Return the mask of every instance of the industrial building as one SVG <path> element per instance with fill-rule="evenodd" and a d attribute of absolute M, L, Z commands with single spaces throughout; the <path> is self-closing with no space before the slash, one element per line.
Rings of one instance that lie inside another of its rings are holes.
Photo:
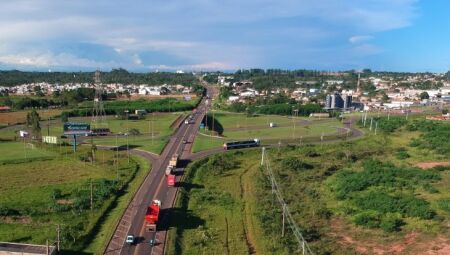
<path fill-rule="evenodd" d="M 345 95 L 341 96 L 340 94 L 336 93 L 330 95 L 327 95 L 326 99 L 325 108 L 326 109 L 341 109 L 345 110 L 351 108 L 352 106 L 352 96 L 350 95 Z"/>

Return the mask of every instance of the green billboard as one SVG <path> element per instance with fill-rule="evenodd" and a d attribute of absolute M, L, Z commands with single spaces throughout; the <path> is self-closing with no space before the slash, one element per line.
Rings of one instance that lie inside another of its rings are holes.
<path fill-rule="evenodd" d="M 71 122 L 67 122 L 65 123 L 64 124 L 64 134 L 67 135 L 78 135 L 86 134 L 90 133 L 90 125 L 86 123 L 79 123 Z"/>

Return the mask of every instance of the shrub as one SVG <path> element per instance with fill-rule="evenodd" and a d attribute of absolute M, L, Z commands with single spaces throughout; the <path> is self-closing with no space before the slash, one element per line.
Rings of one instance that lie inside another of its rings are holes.
<path fill-rule="evenodd" d="M 439 189 L 438 191 L 435 187 L 428 183 L 427 183 L 422 186 L 424 190 L 430 193 L 439 193 Z"/>
<path fill-rule="evenodd" d="M 405 151 L 398 151 L 396 155 L 396 158 L 400 160 L 406 159 L 410 157 L 410 155 Z"/>
<path fill-rule="evenodd" d="M 287 157 L 289 158 L 284 158 L 281 162 L 282 166 L 291 170 L 295 170 L 296 171 L 313 169 L 314 167 L 314 166 L 305 162 L 304 162 L 297 158 L 293 157 Z"/>
<path fill-rule="evenodd" d="M 210 169 L 213 173 L 217 175 L 222 174 L 225 172 L 238 167 L 239 163 L 232 154 L 219 154 L 210 158 L 207 164 L 208 169 Z"/>
<path fill-rule="evenodd" d="M 442 199 L 438 201 L 438 205 L 440 209 L 447 211 L 450 211 L 450 198 L 446 198 L 448 199 Z"/>
<path fill-rule="evenodd" d="M 382 229 L 386 232 L 392 232 L 399 231 L 402 225 L 404 225 L 404 223 L 400 215 L 396 214 L 389 213 L 385 215 L 384 215 L 381 220 L 380 227 Z"/>
<path fill-rule="evenodd" d="M 380 225 L 381 214 L 376 211 L 364 211 L 357 214 L 353 216 L 353 222 L 357 225 L 358 225 L 369 228 L 378 228 Z"/>

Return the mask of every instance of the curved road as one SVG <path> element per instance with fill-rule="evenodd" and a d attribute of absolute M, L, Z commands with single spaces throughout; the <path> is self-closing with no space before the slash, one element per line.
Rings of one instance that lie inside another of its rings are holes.
<path fill-rule="evenodd" d="M 170 209 L 174 204 L 178 187 L 168 187 L 166 183 L 165 170 L 172 155 L 176 154 L 180 154 L 180 168 L 176 168 L 176 173 L 177 183 L 179 183 L 185 167 L 189 161 L 199 159 L 213 154 L 220 153 L 223 149 L 219 148 L 203 151 L 193 154 L 191 152 L 191 147 L 197 133 L 200 124 L 210 104 L 210 100 L 204 98 L 199 105 L 195 114 L 193 114 L 193 124 L 187 124 L 182 122 L 173 135 L 160 156 L 140 150 L 131 150 L 133 154 L 140 155 L 153 162 L 152 169 L 145 179 L 128 206 L 116 227 L 113 236 L 109 241 L 104 253 L 110 255 L 133 254 L 151 254 L 160 255 L 164 254 L 165 245 L 169 226 Z M 147 207 L 155 198 L 162 202 L 158 227 L 156 232 L 146 232 L 144 228 L 144 217 Z M 363 135 L 362 131 L 351 127 L 351 121 L 345 126 L 352 131 L 349 138 L 356 138 Z M 125 239 L 128 234 L 131 234 L 138 238 L 136 245 L 129 245 L 125 244 Z M 217 94 L 217 89 L 213 88 L 207 88 L 211 98 Z M 152 247 L 147 243 L 152 239 L 156 241 L 156 245 Z M 182 143 L 183 139 L 188 143 Z"/>

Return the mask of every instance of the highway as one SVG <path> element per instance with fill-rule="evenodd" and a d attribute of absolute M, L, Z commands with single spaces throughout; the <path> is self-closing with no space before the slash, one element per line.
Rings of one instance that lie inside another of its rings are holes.
<path fill-rule="evenodd" d="M 177 187 L 168 187 L 166 183 L 165 170 L 168 165 L 170 158 L 175 154 L 180 155 L 180 164 L 176 171 L 176 177 L 177 183 L 179 183 L 185 167 L 189 161 L 199 159 L 213 154 L 220 153 L 223 149 L 217 148 L 193 154 L 191 152 L 192 144 L 198 131 L 199 126 L 212 100 L 203 98 L 199 105 L 195 114 L 193 114 L 193 120 L 191 124 L 186 124 L 182 120 L 160 156 L 139 150 L 132 150 L 132 153 L 142 156 L 152 162 L 152 169 L 136 193 L 122 216 L 115 229 L 113 236 L 109 241 L 104 253 L 110 255 L 139 254 L 143 254 L 164 255 L 169 222 L 170 213 L 175 201 Z M 148 205 L 155 199 L 160 200 L 162 204 L 156 232 L 146 232 L 144 228 L 144 218 Z M 364 134 L 360 131 L 352 127 L 351 123 L 346 123 L 346 127 L 352 131 L 350 138 L 357 138 Z M 138 238 L 136 245 L 127 245 L 125 242 L 126 236 L 131 234 Z M 213 98 L 219 92 L 214 88 L 209 88 L 210 98 Z M 154 240 L 157 244 L 153 246 L 148 245 L 150 240 Z M 183 143 L 184 139 L 188 143 Z"/>
<path fill-rule="evenodd" d="M 170 208 L 172 208 L 175 199 L 177 188 L 173 187 L 168 187 L 166 183 L 165 170 L 168 165 L 170 158 L 175 154 L 180 154 L 180 167 L 176 169 L 177 183 L 179 182 L 190 154 L 192 144 L 197 133 L 200 124 L 207 110 L 207 104 L 210 100 L 203 98 L 196 111 L 193 115 L 193 119 L 191 124 L 185 124 L 183 121 L 172 136 L 165 148 L 160 157 L 154 158 L 149 154 L 145 156 L 145 152 L 134 151 L 135 154 L 140 154 L 153 162 L 152 169 L 137 192 L 120 220 L 110 241 L 104 253 L 109 255 L 118 254 L 164 254 L 164 250 L 169 221 Z M 154 198 L 162 202 L 157 232 L 146 232 L 144 228 L 144 217 L 148 206 Z M 134 235 L 137 239 L 137 245 L 129 245 L 125 244 L 125 237 L 130 234 Z M 152 247 L 148 244 L 151 239 L 156 240 L 156 245 Z M 188 143 L 183 143 L 184 139 Z"/>

